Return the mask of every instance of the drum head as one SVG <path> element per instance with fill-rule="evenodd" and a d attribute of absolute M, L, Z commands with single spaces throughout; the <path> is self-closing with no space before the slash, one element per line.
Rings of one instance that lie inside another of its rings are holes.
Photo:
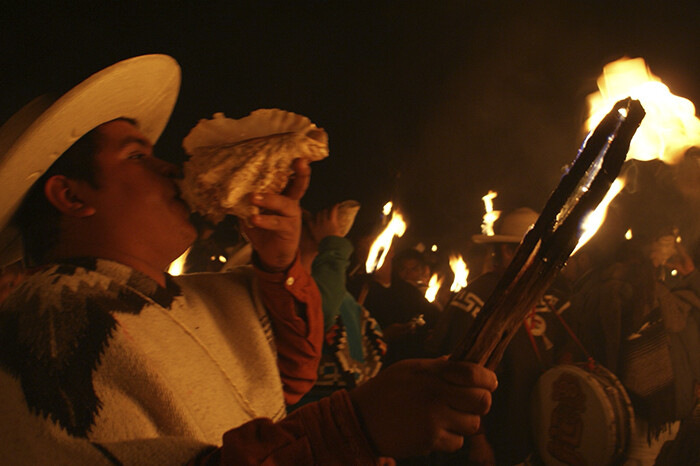
<path fill-rule="evenodd" d="M 533 392 L 533 429 L 537 449 L 546 465 L 605 465 L 613 463 L 625 450 L 629 441 L 631 413 L 631 405 L 627 396 L 613 374 L 603 368 L 590 371 L 578 365 L 560 365 L 549 370 L 540 377 Z"/>

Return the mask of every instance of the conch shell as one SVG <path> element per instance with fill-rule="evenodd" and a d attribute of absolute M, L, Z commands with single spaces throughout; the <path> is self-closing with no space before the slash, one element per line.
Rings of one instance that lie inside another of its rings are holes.
<path fill-rule="evenodd" d="M 353 224 L 356 216 L 360 208 L 360 203 L 355 200 L 346 200 L 338 204 L 337 218 L 340 229 L 341 236 L 346 236 Z"/>
<path fill-rule="evenodd" d="M 259 211 L 248 202 L 248 193 L 279 193 L 284 189 L 292 172 L 291 165 L 294 159 L 303 158 L 310 162 L 328 157 L 328 138 L 326 132 L 303 116 L 277 109 L 260 109 L 241 119 L 226 118 L 223 113 L 214 114 L 213 119 L 202 119 L 183 140 L 183 148 L 190 157 L 183 165 L 184 177 L 180 184 L 183 198 L 193 211 L 198 212 L 214 223 L 218 223 L 229 213 L 244 219 Z"/>

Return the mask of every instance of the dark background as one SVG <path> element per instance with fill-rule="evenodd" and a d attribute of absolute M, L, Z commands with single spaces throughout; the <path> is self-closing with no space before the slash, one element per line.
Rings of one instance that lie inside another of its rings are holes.
<path fill-rule="evenodd" d="M 595 82 L 605 64 L 624 56 L 641 57 L 674 93 L 700 103 L 700 56 L 698 52 L 700 13 L 697 2 L 589 1 L 585 2 L 431 1 L 146 2 L 78 2 L 4 5 L 1 15 L 0 118 L 2 122 L 39 93 L 67 89 L 92 73 L 122 59 L 145 53 L 167 53 L 179 60 L 183 70 L 182 92 L 170 124 L 156 148 L 162 157 L 182 161 L 181 139 L 199 119 L 220 111 L 236 119 L 258 108 L 275 107 L 303 114 L 329 132 L 331 157 L 313 165 L 313 181 L 303 203 L 312 211 L 345 199 L 358 199 L 363 205 L 356 229 L 378 228 L 381 206 L 392 198 L 410 222 L 407 237 L 456 249 L 481 228 L 482 197 L 490 189 L 498 192 L 494 208 L 506 211 L 523 205 L 540 210 L 559 179 L 563 167 L 572 160 L 583 136 L 582 124 L 586 116 L 585 96 L 597 89 Z"/>

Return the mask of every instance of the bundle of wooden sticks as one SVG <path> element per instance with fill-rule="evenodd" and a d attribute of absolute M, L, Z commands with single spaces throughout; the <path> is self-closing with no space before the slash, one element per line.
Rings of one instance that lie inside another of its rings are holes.
<path fill-rule="evenodd" d="M 536 223 L 524 238 L 513 259 L 462 341 L 450 356 L 454 359 L 465 360 L 495 368 L 500 360 L 506 347 L 529 311 L 538 303 L 575 248 L 582 233 L 581 223 L 600 203 L 619 174 L 628 152 L 631 139 L 646 114 L 639 101 L 628 98 L 618 102 L 584 142 L 573 163 L 550 197 Z"/>

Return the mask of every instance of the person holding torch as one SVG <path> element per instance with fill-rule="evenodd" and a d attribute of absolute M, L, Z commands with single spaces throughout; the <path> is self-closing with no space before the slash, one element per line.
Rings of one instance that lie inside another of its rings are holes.
<path fill-rule="evenodd" d="M 164 271 L 196 239 L 189 212 L 177 189 L 178 167 L 154 156 L 153 147 L 169 118 L 179 91 L 180 69 L 175 59 L 164 55 L 146 55 L 122 61 L 95 74 L 56 100 L 38 98 L 0 127 L 0 255 L 6 264 L 22 256 L 32 267 L 31 275 L 12 291 L 0 308 L 0 457 L 9 464 L 376 464 L 380 456 L 401 457 L 457 448 L 479 427 L 480 417 L 488 411 L 497 380 L 493 372 L 475 364 L 442 359 L 403 361 L 350 392 L 341 390 L 286 417 L 286 405 L 299 399 L 314 383 L 320 352 L 323 326 L 318 289 L 298 261 L 302 198 L 310 179 L 309 165 L 297 159 L 292 167 L 295 175 L 283 194 L 251 194 L 251 202 L 264 213 L 251 215 L 246 233 L 254 248 L 253 266 L 227 272 L 171 276 Z"/>

